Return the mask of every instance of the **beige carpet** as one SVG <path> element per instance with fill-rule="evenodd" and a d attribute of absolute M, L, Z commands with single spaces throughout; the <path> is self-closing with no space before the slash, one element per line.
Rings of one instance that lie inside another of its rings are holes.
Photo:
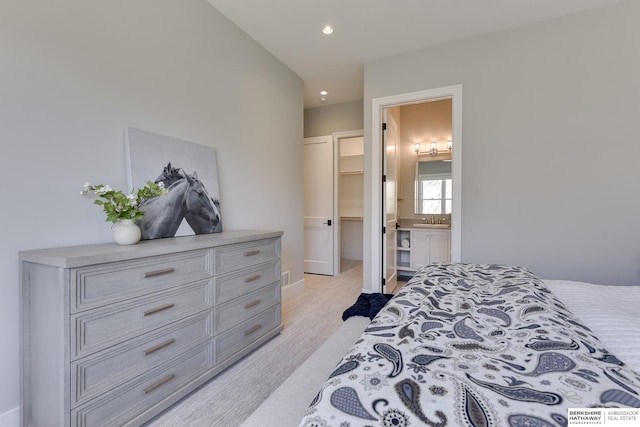
<path fill-rule="evenodd" d="M 305 274 L 305 292 L 283 304 L 283 322 L 285 327 L 282 333 L 228 369 L 148 424 L 154 427 L 196 426 L 201 427 L 237 427 L 342 324 L 341 316 L 343 311 L 355 302 L 363 287 L 361 262 L 343 260 L 342 275 L 335 277 Z"/>
<path fill-rule="evenodd" d="M 243 422 L 240 427 L 298 427 L 306 414 L 309 406 L 344 356 L 370 323 L 369 317 L 355 316 L 349 318 L 300 366 Z"/>

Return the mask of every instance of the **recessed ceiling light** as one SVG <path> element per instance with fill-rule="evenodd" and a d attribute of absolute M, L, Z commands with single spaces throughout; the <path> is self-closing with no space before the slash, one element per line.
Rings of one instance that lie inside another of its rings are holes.
<path fill-rule="evenodd" d="M 326 25 L 323 29 L 322 31 L 325 35 L 329 35 L 333 33 L 334 30 L 332 26 L 328 25 Z"/>
<path fill-rule="evenodd" d="M 325 90 L 323 90 L 319 93 L 323 96 L 325 96 L 329 93 Z"/>
<path fill-rule="evenodd" d="M 323 102 L 327 101 L 327 98 L 326 97 L 322 97 L 319 99 Z"/>

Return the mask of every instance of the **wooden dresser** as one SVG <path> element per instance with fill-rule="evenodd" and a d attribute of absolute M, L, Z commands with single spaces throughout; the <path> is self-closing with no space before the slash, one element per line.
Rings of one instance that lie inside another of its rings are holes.
<path fill-rule="evenodd" d="M 145 241 L 131 246 L 104 244 L 20 252 L 22 321 L 22 426 L 64 426 L 141 425 L 277 334 L 281 331 L 281 232 L 261 231 L 233 231 L 214 234 Z"/>

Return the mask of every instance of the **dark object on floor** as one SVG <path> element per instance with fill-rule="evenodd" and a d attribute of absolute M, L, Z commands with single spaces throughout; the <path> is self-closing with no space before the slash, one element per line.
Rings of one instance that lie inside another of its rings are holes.
<path fill-rule="evenodd" d="M 343 321 L 353 316 L 361 316 L 368 317 L 372 320 L 375 316 L 393 296 L 393 294 L 371 293 L 361 293 L 355 304 L 345 310 L 342 316 Z"/>

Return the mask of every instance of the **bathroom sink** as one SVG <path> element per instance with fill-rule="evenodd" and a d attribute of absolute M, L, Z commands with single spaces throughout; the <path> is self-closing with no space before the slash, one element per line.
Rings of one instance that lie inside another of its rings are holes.
<path fill-rule="evenodd" d="M 450 224 L 433 224 L 421 223 L 417 223 L 412 225 L 414 226 L 412 227 L 421 228 L 434 228 L 432 229 L 441 228 L 439 229 L 446 228 L 450 228 Z"/>

